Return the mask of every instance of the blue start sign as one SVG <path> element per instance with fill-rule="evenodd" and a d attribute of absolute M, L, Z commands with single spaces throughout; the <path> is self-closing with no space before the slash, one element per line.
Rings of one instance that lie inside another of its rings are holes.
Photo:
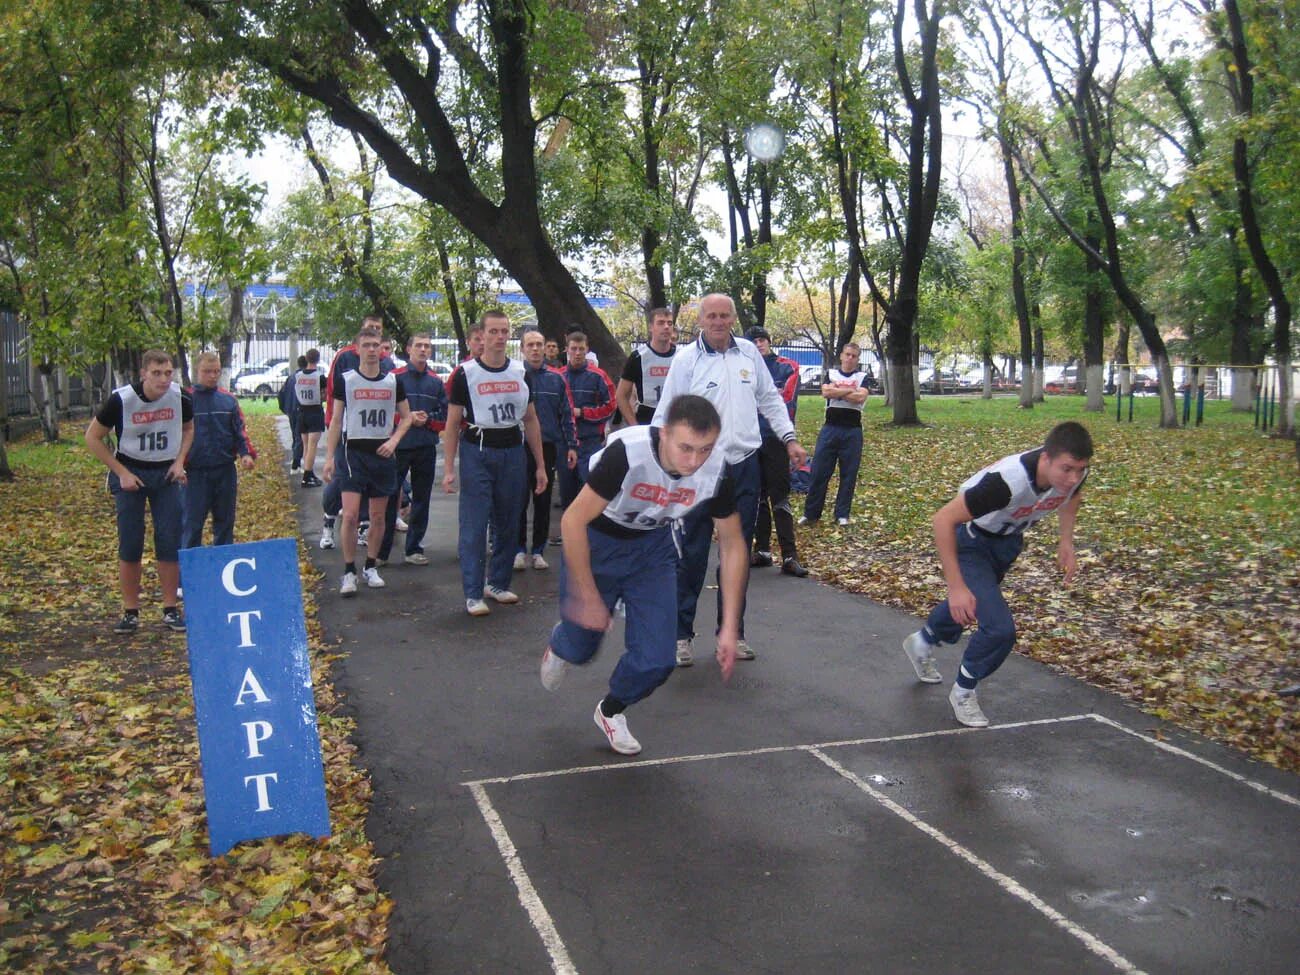
<path fill-rule="evenodd" d="M 323 838 L 331 834 L 314 702 L 296 542 L 290 538 L 253 543 L 184 549 L 179 554 L 185 593 L 188 646 L 212 856 L 220 856 L 242 840 L 300 832 Z"/>

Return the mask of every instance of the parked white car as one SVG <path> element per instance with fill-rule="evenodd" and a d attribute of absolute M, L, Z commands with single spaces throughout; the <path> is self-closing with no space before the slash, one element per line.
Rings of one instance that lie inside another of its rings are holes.
<path fill-rule="evenodd" d="M 238 395 L 273 396 L 277 394 L 289 375 L 289 363 L 282 362 L 266 371 L 245 373 L 236 380 L 234 392 Z"/>

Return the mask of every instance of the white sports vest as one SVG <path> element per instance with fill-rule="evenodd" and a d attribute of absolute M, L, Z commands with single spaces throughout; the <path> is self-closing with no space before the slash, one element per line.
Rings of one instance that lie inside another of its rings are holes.
<path fill-rule="evenodd" d="M 128 384 L 114 390 L 122 402 L 122 426 L 118 441 L 118 454 L 137 461 L 154 463 L 174 460 L 178 454 L 182 438 L 182 403 L 180 386 L 173 382 L 166 393 L 158 400 L 147 402 Z"/>
<path fill-rule="evenodd" d="M 641 384 L 637 391 L 639 401 L 641 405 L 651 408 L 657 407 L 662 389 L 670 368 L 676 348 L 675 344 L 671 347 L 669 353 L 662 355 L 656 352 L 647 344 L 638 350 L 641 369 Z"/>
<path fill-rule="evenodd" d="M 318 369 L 311 371 L 299 371 L 295 373 L 294 382 L 294 388 L 297 401 L 300 406 L 322 406 L 320 383 L 322 375 Z"/>
<path fill-rule="evenodd" d="M 1011 498 L 1006 506 L 973 520 L 974 524 L 990 534 L 1002 535 L 1023 532 L 1028 526 L 1050 514 L 1066 502 L 1076 493 L 1082 482 L 1069 492 L 1061 492 L 1054 488 L 1041 495 L 1036 489 L 1018 453 L 1003 458 L 973 475 L 961 484 L 961 492 L 973 487 L 988 473 L 999 474 L 1010 490 Z"/>
<path fill-rule="evenodd" d="M 624 427 L 608 436 L 607 443 L 622 441 L 625 447 L 629 468 L 619 492 L 604 508 L 604 516 L 621 527 L 644 531 L 654 530 L 682 518 L 693 508 L 715 497 L 725 466 L 725 457 L 721 451 L 715 450 L 701 467 L 691 475 L 680 477 L 670 476 L 656 460 L 651 443 L 651 428 L 647 426 Z M 590 466 L 594 469 L 604 452 L 604 448 L 591 457 Z"/>
<path fill-rule="evenodd" d="M 395 426 L 397 411 L 397 379 L 392 373 L 382 372 L 377 379 L 368 379 L 355 369 L 343 374 L 345 398 L 343 420 L 343 430 L 346 441 L 369 440 L 386 440 L 391 434 Z"/>
<path fill-rule="evenodd" d="M 828 372 L 828 382 L 832 385 L 842 388 L 861 388 L 866 379 L 866 373 L 860 370 L 848 375 L 835 368 L 830 368 Z M 855 404 L 843 399 L 827 400 L 827 410 L 838 409 L 854 411 L 860 413 L 864 410 L 865 402 Z"/>
<path fill-rule="evenodd" d="M 473 417 L 473 426 L 482 429 L 506 429 L 519 426 L 522 422 L 529 403 L 529 392 L 523 364 L 508 358 L 503 369 L 491 370 L 482 366 L 477 359 L 471 359 L 462 364 Z"/>

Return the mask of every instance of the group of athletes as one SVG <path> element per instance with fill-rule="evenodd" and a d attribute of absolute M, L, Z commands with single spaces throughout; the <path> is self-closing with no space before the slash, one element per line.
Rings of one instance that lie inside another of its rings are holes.
<path fill-rule="evenodd" d="M 568 333 L 563 358 L 539 330 L 522 334 L 520 361 L 506 354 L 513 326 L 502 311 L 487 312 L 469 336 L 470 353 L 445 382 L 431 369 L 432 339 L 413 334 L 400 366 L 386 352 L 381 319 L 365 319 L 354 343 L 339 351 L 326 372 L 312 349 L 284 387 L 301 447 L 302 486 L 324 486 L 321 547 L 342 549 L 341 596 L 386 585 L 379 571 L 405 526 L 404 562 L 421 566 L 439 442 L 443 448 L 442 491 L 459 494 L 457 553 L 467 614 L 486 616 L 492 603 L 514 604 L 513 571 L 545 568 L 553 483 L 560 481 L 560 608 L 539 666 L 543 687 L 556 689 L 570 666 L 587 664 L 598 651 L 618 606 L 626 617 L 625 646 L 592 717 L 614 751 L 631 756 L 642 748 L 627 726 L 626 710 L 652 693 L 677 668 L 694 664 L 695 615 L 714 537 L 718 544 L 715 656 L 725 680 L 737 661 L 756 658 L 745 636 L 745 599 L 750 568 L 775 564 L 769 551 L 771 524 L 776 524 L 783 573 L 802 577 L 790 504 L 790 472 L 808 461 L 793 428 L 799 368 L 775 353 L 762 329 L 735 335 L 736 311 L 730 296 L 712 293 L 699 300 L 698 334 L 689 343 L 675 343 L 673 315 L 665 308 L 650 313 L 648 342 L 631 353 L 616 388 L 594 360 L 581 330 Z M 933 649 L 979 623 L 963 654 L 949 697 L 955 718 L 968 727 L 987 725 L 975 688 L 998 668 L 1015 644 L 1014 622 L 999 587 L 1029 525 L 1055 510 L 1062 516 L 1058 559 L 1068 582 L 1076 572 L 1072 531 L 1093 449 L 1087 429 L 1071 421 L 1054 427 L 1041 447 L 1005 457 L 972 475 L 932 520 L 948 595 L 902 646 L 920 682 L 941 683 Z M 120 574 L 125 612 L 138 620 L 144 500 L 149 498 L 158 544 L 160 515 L 170 519 L 166 488 L 195 482 L 195 411 L 204 377 L 202 356 L 193 394 L 172 383 L 170 357 L 147 352 L 139 382 L 116 389 L 86 432 L 89 448 L 107 465 L 118 510 Z M 847 526 L 862 449 L 861 417 L 868 394 L 856 347 L 850 344 L 820 390 L 827 406 L 801 525 L 818 521 L 834 466 L 841 471 L 833 515 Z M 156 547 L 167 626 L 178 622 L 174 548 Z M 254 456 L 238 418 L 224 447 L 231 478 L 238 458 Z M 314 461 L 324 434 L 322 479 L 316 477 Z M 606 430 L 617 409 L 623 426 Z"/>

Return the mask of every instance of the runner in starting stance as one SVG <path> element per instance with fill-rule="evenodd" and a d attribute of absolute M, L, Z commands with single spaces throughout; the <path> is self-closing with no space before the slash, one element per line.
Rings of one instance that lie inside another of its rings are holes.
<path fill-rule="evenodd" d="M 562 518 L 564 570 L 561 580 L 561 621 L 554 627 L 540 667 L 541 684 L 549 690 L 557 689 L 569 664 L 586 664 L 598 652 L 615 604 L 621 598 L 626 610 L 626 648 L 611 677 L 608 694 L 598 703 L 593 718 L 615 752 L 630 756 L 642 749 L 627 727 L 624 710 L 649 695 L 670 676 L 675 666 L 676 600 L 675 580 L 678 523 L 687 512 L 704 504 L 718 531 L 724 611 L 715 651 L 725 681 L 731 674 L 737 651 L 740 609 L 748 571 L 747 548 L 724 455 L 715 449 L 722 423 L 714 406 L 701 396 L 681 395 L 667 409 L 662 428 L 634 425 L 611 434 L 605 447 L 591 458 L 590 477 Z"/>
<path fill-rule="evenodd" d="M 932 610 L 924 627 L 906 638 L 902 646 L 921 682 L 940 683 L 942 679 L 933 659 L 933 647 L 940 642 L 956 643 L 967 625 L 978 622 L 978 629 L 967 645 L 949 700 L 959 723 L 982 728 L 989 723 L 977 700 L 976 685 L 997 670 L 1015 645 L 1015 623 L 999 585 L 1021 550 L 1025 528 L 1056 510 L 1060 512 L 1058 560 L 1068 585 L 1077 572 L 1073 538 L 1076 517 L 1093 450 L 1091 435 L 1080 423 L 1069 421 L 1052 428 L 1043 446 L 1021 454 L 1012 454 L 977 472 L 963 483 L 957 495 L 933 516 L 935 540 L 949 597 Z"/>

